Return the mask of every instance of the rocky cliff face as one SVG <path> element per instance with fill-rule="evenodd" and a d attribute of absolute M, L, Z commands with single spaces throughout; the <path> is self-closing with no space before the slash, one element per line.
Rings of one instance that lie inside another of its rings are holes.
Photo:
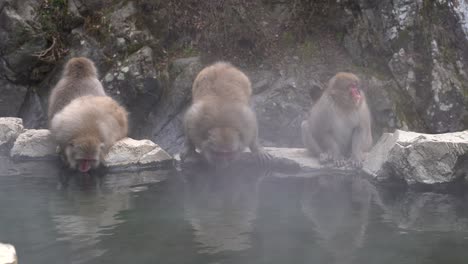
<path fill-rule="evenodd" d="M 46 125 L 45 114 L 48 93 L 58 79 L 63 63 L 72 56 L 87 56 L 96 62 L 103 83 L 108 93 L 126 106 L 131 113 L 132 136 L 150 138 L 172 153 L 179 151 L 183 141 L 181 118 L 190 98 L 190 88 L 194 77 L 205 64 L 221 59 L 232 61 L 251 77 L 254 88 L 253 102 L 258 116 L 261 137 L 265 145 L 286 146 L 300 146 L 299 125 L 310 106 L 326 85 L 327 80 L 338 71 L 352 71 L 363 79 L 374 117 L 374 132 L 378 134 L 399 128 L 431 133 L 455 131 L 468 129 L 468 2 L 464 0 L 449 1 L 365 0 L 311 1 L 300 0 L 286 1 L 246 1 L 242 0 L 208 1 L 161 1 L 27 0 L 0 0 L 0 116 L 20 116 L 27 128 L 40 128 Z"/>

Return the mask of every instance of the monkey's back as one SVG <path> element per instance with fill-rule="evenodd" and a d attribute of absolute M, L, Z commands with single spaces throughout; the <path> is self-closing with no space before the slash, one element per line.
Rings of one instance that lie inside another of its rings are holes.
<path fill-rule="evenodd" d="M 96 68 L 91 60 L 84 57 L 76 57 L 70 59 L 65 66 L 61 78 L 51 92 L 49 98 L 48 117 L 49 123 L 55 114 L 61 110 L 73 100 L 79 97 L 88 95 L 99 96 L 106 96 L 105 92 L 99 80 Z"/>
<path fill-rule="evenodd" d="M 83 79 L 64 79 L 60 80 L 58 84 L 53 89 L 49 98 L 48 116 L 49 122 L 53 117 L 53 116 L 61 110 L 73 100 L 79 97 L 92 95 L 93 96 L 106 96 L 105 92 L 100 81 L 95 78 L 88 77 Z"/>
<path fill-rule="evenodd" d="M 125 109 L 110 97 L 106 96 L 84 96 L 76 99 L 66 106 L 58 113 L 54 116 L 51 122 L 51 133 L 59 144 L 66 143 L 71 139 L 85 135 L 90 135 L 102 139 L 108 148 L 118 140 L 126 136 L 128 132 L 128 115 Z"/>
<path fill-rule="evenodd" d="M 255 138 L 257 131 L 257 125 L 255 113 L 253 111 L 249 106 L 243 102 L 222 102 L 215 100 L 212 98 L 204 98 L 204 99 L 191 105 L 186 114 L 184 120 L 185 133 L 194 142 L 197 147 L 200 147 L 201 143 L 208 137 L 209 131 L 216 128 L 227 128 L 232 129 L 238 132 L 242 135 L 242 140 L 247 143 L 251 143 Z"/>
<path fill-rule="evenodd" d="M 236 101 L 248 104 L 252 91 L 250 80 L 248 78 L 244 73 L 235 67 L 228 63 L 222 62 L 218 62 L 203 69 L 197 76 L 193 84 L 192 91 L 193 101 L 194 103 L 200 100 L 204 100 L 207 98 L 211 98 L 215 97 L 217 101 L 225 101 L 229 102 Z"/>

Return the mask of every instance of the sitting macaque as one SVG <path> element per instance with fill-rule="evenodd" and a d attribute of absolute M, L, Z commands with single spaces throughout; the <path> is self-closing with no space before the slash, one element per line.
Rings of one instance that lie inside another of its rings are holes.
<path fill-rule="evenodd" d="M 270 160 L 270 155 L 265 152 L 258 142 L 258 132 L 256 116 L 249 104 L 252 91 L 250 81 L 246 75 L 229 63 L 219 62 L 205 68 L 197 75 L 192 88 L 192 104 L 185 115 L 184 124 L 186 138 L 185 151 L 181 156 L 183 161 L 189 156 L 197 156 L 197 148 L 209 164 L 216 166 L 224 167 L 237 160 L 239 156 L 247 147 L 262 161 Z"/>
<path fill-rule="evenodd" d="M 351 166 L 356 167 L 362 166 L 364 152 L 368 151 L 372 145 L 371 118 L 365 95 L 360 86 L 361 82 L 357 76 L 351 73 L 339 72 L 329 82 L 329 84 L 318 101 L 313 106 L 307 119 L 302 122 L 302 138 L 305 146 L 311 154 L 319 158 L 320 163 L 325 163 L 329 161 L 334 162 L 336 166 L 343 166 L 347 164 L 349 159 Z"/>

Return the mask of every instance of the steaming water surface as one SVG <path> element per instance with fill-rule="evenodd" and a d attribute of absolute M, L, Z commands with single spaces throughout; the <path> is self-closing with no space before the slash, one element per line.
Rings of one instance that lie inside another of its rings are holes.
<path fill-rule="evenodd" d="M 8 161 L 0 159 L 0 241 L 15 244 L 21 263 L 219 263 L 373 263 L 468 263 L 468 199 L 466 195 L 429 192 L 399 191 L 377 188 L 366 180 L 357 177 L 328 175 L 306 179 L 279 179 L 272 173 L 249 169 L 239 169 L 222 173 L 200 171 L 184 174 L 168 171 L 82 176 L 59 171 L 56 164 L 40 162 L 23 164 L 19 167 Z"/>

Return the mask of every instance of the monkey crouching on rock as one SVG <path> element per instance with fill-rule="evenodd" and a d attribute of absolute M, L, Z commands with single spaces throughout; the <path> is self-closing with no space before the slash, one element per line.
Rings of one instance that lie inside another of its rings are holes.
<path fill-rule="evenodd" d="M 65 66 L 61 79 L 53 89 L 49 99 L 49 127 L 52 137 L 58 144 L 63 161 L 72 169 L 77 169 L 82 172 L 86 172 L 99 166 L 110 148 L 115 142 L 127 136 L 128 130 L 128 114 L 126 110 L 110 97 L 106 95 L 102 86 L 98 79 L 96 69 L 93 62 L 86 58 L 71 58 Z"/>
<path fill-rule="evenodd" d="M 312 155 L 317 157 L 322 164 L 331 161 L 337 166 L 343 166 L 349 163 L 352 166 L 358 168 L 362 166 L 364 152 L 368 152 L 372 145 L 371 118 L 365 95 L 360 86 L 361 82 L 357 76 L 351 73 L 339 72 L 329 82 L 328 86 L 325 90 L 320 98 L 313 106 L 307 119 L 303 121 L 301 126 L 302 132 L 302 139 L 305 146 Z"/>
<path fill-rule="evenodd" d="M 186 139 L 185 150 L 180 157 L 184 161 L 189 157 L 197 156 L 196 148 L 209 164 L 218 167 L 225 167 L 237 160 L 242 152 L 247 148 L 263 162 L 272 158 L 263 148 L 258 142 L 258 130 L 256 116 L 249 104 L 252 92 L 251 83 L 247 76 L 231 64 L 223 62 L 218 62 L 205 68 L 197 75 L 192 88 L 192 104 L 184 116 L 184 127 Z"/>

